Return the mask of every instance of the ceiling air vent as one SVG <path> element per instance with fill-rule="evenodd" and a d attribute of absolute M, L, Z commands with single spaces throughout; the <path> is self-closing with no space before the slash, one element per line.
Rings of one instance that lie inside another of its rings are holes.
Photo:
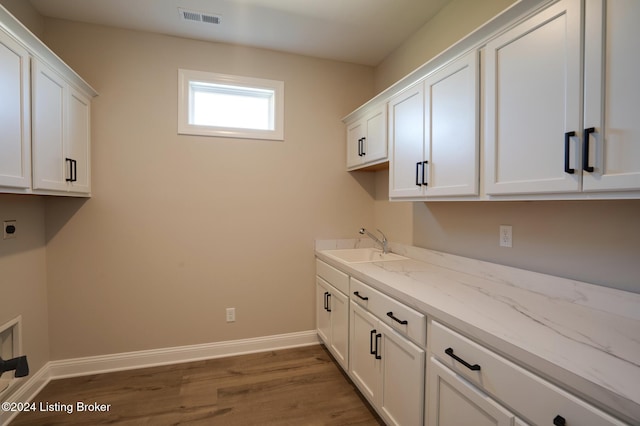
<path fill-rule="evenodd" d="M 222 17 L 218 15 L 209 14 L 196 11 L 179 8 L 178 9 L 182 20 L 187 21 L 194 22 L 198 22 L 212 24 L 221 24 Z"/>

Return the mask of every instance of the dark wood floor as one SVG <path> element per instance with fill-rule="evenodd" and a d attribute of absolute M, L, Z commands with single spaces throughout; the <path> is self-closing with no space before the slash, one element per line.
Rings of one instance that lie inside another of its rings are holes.
<path fill-rule="evenodd" d="M 50 381 L 34 400 L 38 411 L 19 414 L 10 425 L 85 425 L 108 424 L 133 425 L 261 425 L 384 425 L 336 364 L 323 346 L 316 345 L 307 347 L 165 366 Z M 96 403 L 109 405 L 107 412 L 77 412 L 78 401 L 92 405 Z M 70 406 L 73 412 L 69 415 L 64 409 Z M 50 411 L 39 411 L 48 407 Z"/>

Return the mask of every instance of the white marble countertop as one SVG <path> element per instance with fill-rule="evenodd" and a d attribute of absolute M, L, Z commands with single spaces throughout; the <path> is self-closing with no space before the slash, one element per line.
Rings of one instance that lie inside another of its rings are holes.
<path fill-rule="evenodd" d="M 365 263 L 346 263 L 325 254 L 323 250 L 362 247 L 371 244 L 366 240 L 318 240 L 315 245 L 317 257 L 412 307 L 476 339 L 497 352 L 571 391 L 575 394 L 625 420 L 640 425 L 640 295 L 448 254 L 391 243 L 391 251 L 406 256 L 408 260 Z"/>

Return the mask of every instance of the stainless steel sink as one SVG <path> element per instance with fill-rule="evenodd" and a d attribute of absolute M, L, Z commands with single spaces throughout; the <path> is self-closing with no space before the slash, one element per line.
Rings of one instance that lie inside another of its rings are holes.
<path fill-rule="evenodd" d="M 405 260 L 409 258 L 392 253 L 384 253 L 380 250 L 372 248 L 359 248 L 355 249 L 347 249 L 323 250 L 322 253 L 347 263 L 358 263 L 375 262 L 386 261 Z"/>

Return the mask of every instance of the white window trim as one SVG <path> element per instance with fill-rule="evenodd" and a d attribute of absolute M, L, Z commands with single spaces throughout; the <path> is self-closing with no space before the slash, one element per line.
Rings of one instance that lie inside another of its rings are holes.
<path fill-rule="evenodd" d="M 284 140 L 284 82 L 280 81 L 207 72 L 182 69 L 178 69 L 178 134 L 236 138 L 275 140 Z M 225 84 L 275 90 L 274 130 L 261 130 L 207 126 L 189 124 L 190 89 L 189 85 L 192 81 L 217 84 Z"/>

